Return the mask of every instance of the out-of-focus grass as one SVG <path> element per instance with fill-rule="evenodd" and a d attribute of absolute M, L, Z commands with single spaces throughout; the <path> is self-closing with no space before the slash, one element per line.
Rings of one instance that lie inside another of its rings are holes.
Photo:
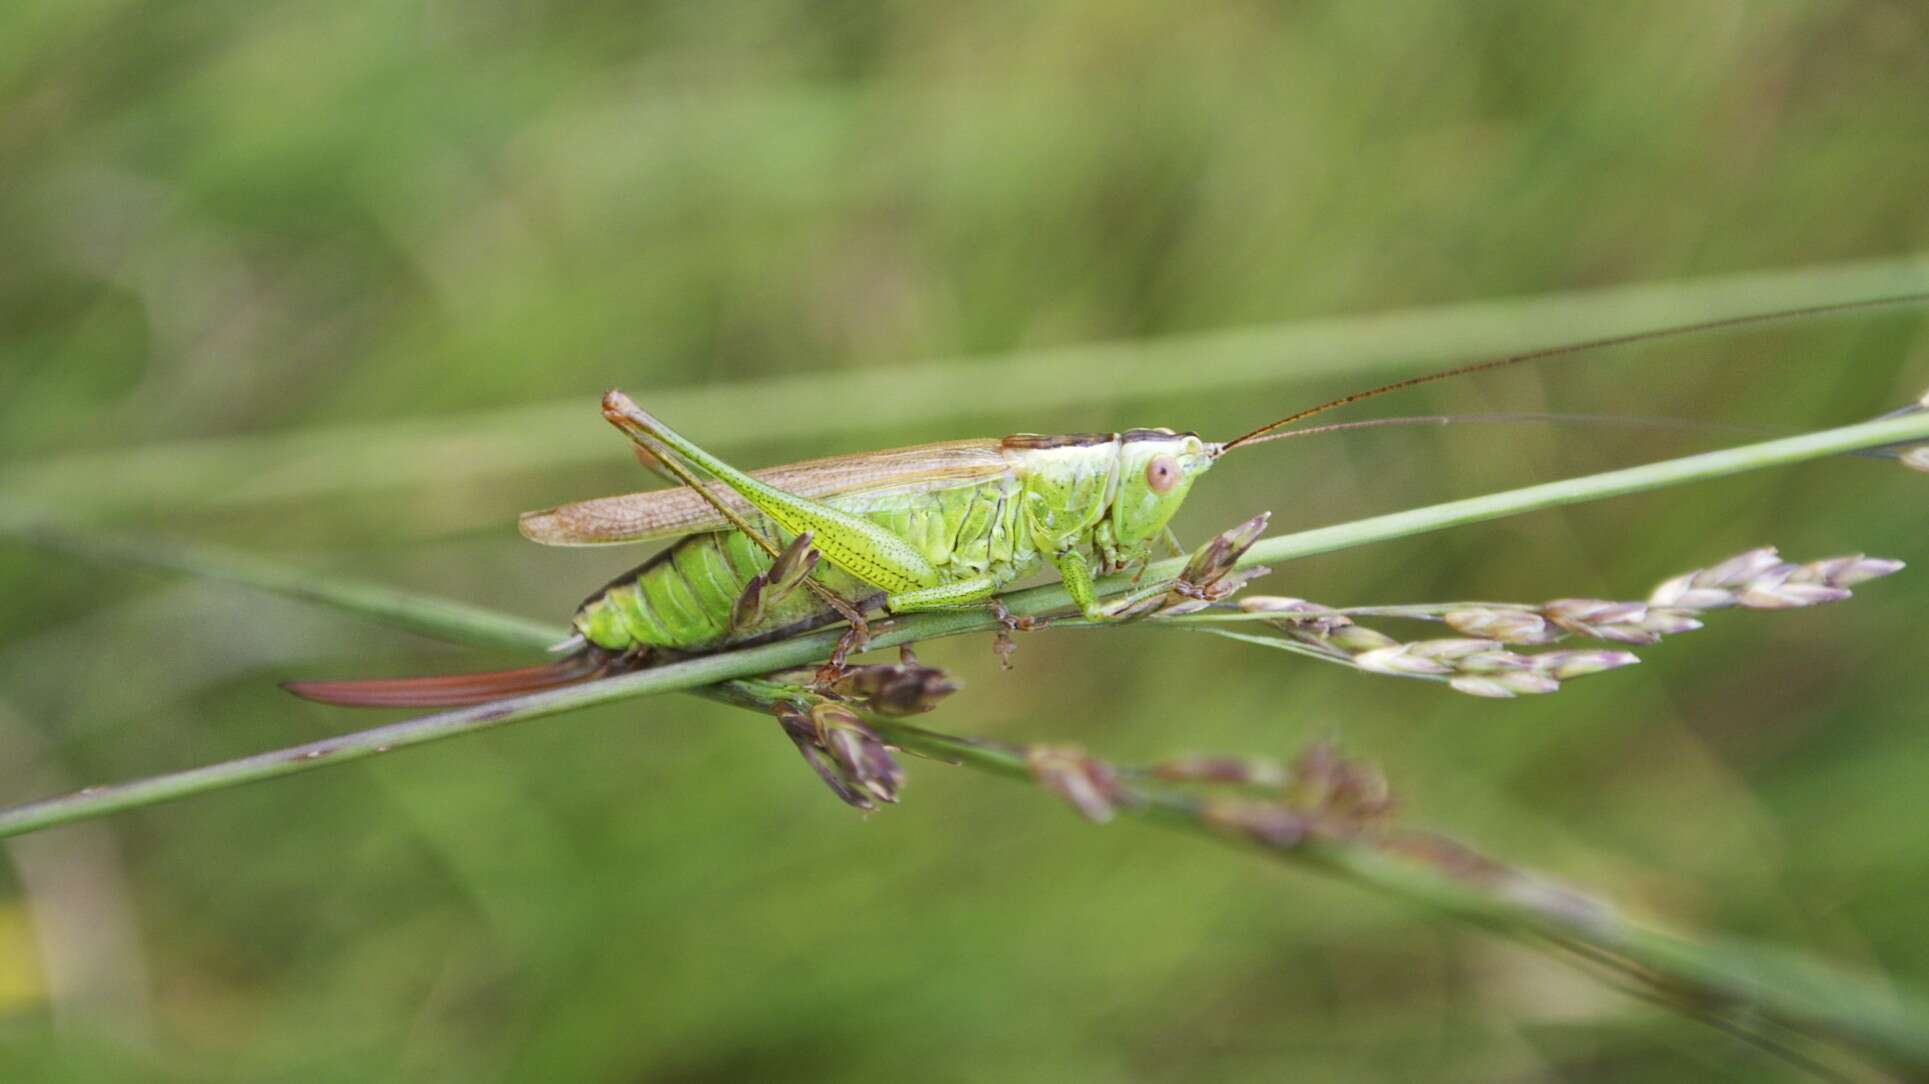
<path fill-rule="evenodd" d="M 0 474 L 120 448 L 369 424 L 456 426 L 530 404 L 593 399 L 604 386 L 686 389 L 1634 282 L 1888 257 L 1929 247 L 1925 17 L 1906 5 L 1233 5 L 581 7 L 28 3 L 0 9 Z M 951 773 L 916 770 L 906 805 L 861 822 L 820 793 L 783 740 L 724 709 L 664 700 L 112 820 L 106 837 L 47 836 L 61 878 L 8 874 L 1 1076 L 350 1079 L 1132 1078 L 1761 1079 L 1787 1070 L 1529 958 L 1336 888 L 1127 828 L 1094 833 L 1046 800 Z M 1718 626 L 1547 700 L 1495 705 L 1157 633 L 1029 638 L 1006 677 L 975 642 L 932 650 L 971 684 L 944 712 L 972 731 L 1079 741 L 1129 761 L 1191 747 L 1280 752 L 1325 732 L 1385 764 L 1419 819 L 1675 918 L 1790 944 L 1923 983 L 1929 960 L 1918 922 L 1929 844 L 1915 794 L 1929 767 L 1916 621 L 1929 590 L 1906 572 L 1850 606 Z M 178 588 L 0 548 L 0 734 L 11 796 L 246 752 L 366 721 L 285 700 L 275 677 L 498 664 L 214 587 Z M 1803 556 L 1859 548 L 1923 562 L 1919 477 L 1844 461 L 1296 563 L 1271 586 L 1335 603 L 1640 591 L 1661 574 L 1766 541 Z M 533 550 L 512 535 L 515 510 L 638 484 L 612 435 L 607 461 L 189 513 L 153 506 L 117 519 L 556 618 L 632 556 Z M 1921 393 L 1929 368 L 1920 317 L 1895 314 L 1690 341 L 1415 395 L 1396 409 L 1582 409 L 1811 426 L 1867 416 Z M 1686 437 L 1467 430 L 1311 440 L 1228 463 L 1187 506 L 1188 540 L 1269 506 L 1287 529 L 1682 451 Z M 1180 361 L 1159 397 L 1052 404 L 984 389 L 982 410 L 913 423 L 880 396 L 842 404 L 834 423 L 746 446 L 763 461 L 957 435 L 1166 423 L 1221 433 L 1381 375 L 1298 380 L 1287 356 L 1276 386 L 1203 393 Z M 95 932 L 51 918 L 109 900 Z M 731 418 L 676 417 L 699 438 Z M 337 460 L 276 466 L 327 478 Z"/>

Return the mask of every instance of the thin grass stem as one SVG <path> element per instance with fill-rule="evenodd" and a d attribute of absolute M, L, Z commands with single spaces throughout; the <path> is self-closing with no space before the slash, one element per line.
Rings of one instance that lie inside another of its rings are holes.
<path fill-rule="evenodd" d="M 1210 816 L 1210 800 L 1192 791 L 1136 785 L 1120 811 L 1158 825 L 1224 842 L 1245 843 L 1277 861 L 1312 868 L 1406 902 L 1427 913 L 1446 916 L 1528 944 L 1580 951 L 1638 983 L 1671 1007 L 1685 1007 L 1751 1034 L 1765 1020 L 1803 1035 L 1831 1039 L 1909 1070 L 1929 1070 L 1929 1007 L 1889 987 L 1794 956 L 1739 941 L 1694 939 L 1626 919 L 1614 906 L 1560 884 L 1501 865 L 1451 841 L 1419 832 L 1345 835 L 1308 834 L 1283 846 L 1227 834 Z M 894 745 L 923 756 L 1025 783 L 1035 782 L 1031 759 L 1022 747 L 944 734 L 881 719 L 872 723 Z"/>
<path fill-rule="evenodd" d="M 850 429 L 850 403 L 889 402 L 894 425 L 932 430 L 944 423 L 1010 416 L 1010 403 L 1025 403 L 1033 428 L 1042 414 L 1169 396 L 1176 384 L 1197 395 L 1224 395 L 1244 389 L 1341 378 L 1366 378 L 1456 361 L 1620 334 L 1629 330 L 1906 293 L 1929 288 L 1929 252 L 1884 259 L 1244 327 L 1160 339 L 1084 344 L 984 357 L 942 359 L 907 365 L 652 390 L 646 405 L 665 419 L 705 418 L 704 443 L 717 450 L 795 439 L 822 440 Z M 588 400 L 569 399 L 443 419 L 339 424 L 280 433 L 178 441 L 76 453 L 0 467 L 0 493 L 93 516 L 137 509 L 211 508 L 418 486 L 448 486 L 614 459 L 620 452 Z M 1162 417 L 1147 423 L 1184 424 L 1184 419 Z"/>
<path fill-rule="evenodd" d="M 127 783 L 97 787 L 0 810 L 0 838 L 244 783 L 286 775 L 533 718 L 659 693 L 685 691 L 814 663 L 828 657 L 840 634 L 834 629 L 763 645 L 712 655 L 475 708 L 443 712 L 363 732 Z M 1918 414 L 1833 429 L 1463 500 L 1260 540 L 1240 560 L 1241 567 L 1282 561 L 1542 509 L 1777 466 L 1898 441 L 1929 439 L 1929 414 Z M 421 632 L 491 646 L 539 647 L 561 640 L 567 630 L 365 584 L 330 581 L 236 555 L 106 540 L 65 532 L 25 512 L 0 507 L 0 532 L 85 555 L 189 572 L 303 597 Z M 959 634 L 999 630 L 1003 624 L 987 611 L 916 614 L 873 624 L 872 647 L 886 648 Z M 1008 611 L 1019 616 L 1050 616 L 1072 605 L 1063 585 L 1049 584 L 1003 595 Z M 1175 558 L 1151 564 L 1145 574 L 1154 579 L 1177 576 L 1187 559 Z M 1099 581 L 1101 595 L 1119 594 L 1133 586 L 1129 575 Z"/>

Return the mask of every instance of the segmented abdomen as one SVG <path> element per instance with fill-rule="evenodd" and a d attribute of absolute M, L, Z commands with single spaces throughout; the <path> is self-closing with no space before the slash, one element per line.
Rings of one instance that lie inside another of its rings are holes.
<path fill-rule="evenodd" d="M 585 601 L 573 621 L 578 632 L 597 647 L 619 652 L 638 647 L 658 647 L 681 651 L 699 651 L 834 619 L 836 615 L 803 588 L 774 604 L 756 626 L 732 632 L 730 625 L 733 606 L 753 577 L 769 569 L 773 560 L 739 531 L 705 533 L 684 538 Z M 866 598 L 877 593 L 835 569 L 817 573 L 817 579 L 848 593 L 844 597 Z"/>
<path fill-rule="evenodd" d="M 751 579 L 770 568 L 773 559 L 745 535 L 735 530 L 694 535 L 680 540 L 585 601 L 575 616 L 574 627 L 592 644 L 615 653 L 646 646 L 693 653 L 780 636 L 837 620 L 837 614 L 812 592 L 801 587 L 768 606 L 761 620 L 747 628 L 731 629 L 732 609 Z M 951 582 L 990 572 L 1002 579 L 1021 574 L 1036 560 L 1035 550 L 1020 523 L 1017 480 L 1002 478 L 965 486 L 865 495 L 863 507 L 849 508 L 910 542 Z M 825 562 L 813 576 L 841 597 L 864 606 L 875 606 L 883 598 L 879 589 Z M 781 546 L 792 539 L 766 520 L 753 521 Z"/>

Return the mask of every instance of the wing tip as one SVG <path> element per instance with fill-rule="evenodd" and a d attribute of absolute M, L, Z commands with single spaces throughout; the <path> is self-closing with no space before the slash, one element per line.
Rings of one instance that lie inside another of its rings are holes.
<path fill-rule="evenodd" d="M 522 513 L 518 518 L 518 530 L 524 538 L 544 545 L 563 547 L 595 547 L 620 545 L 651 540 L 659 535 L 620 518 L 598 514 L 603 506 L 619 501 L 633 499 L 635 495 L 621 498 L 604 498 Z"/>
<path fill-rule="evenodd" d="M 525 539 L 546 545 L 566 545 L 571 544 L 560 523 L 557 508 L 523 512 L 518 518 L 518 530 Z"/>

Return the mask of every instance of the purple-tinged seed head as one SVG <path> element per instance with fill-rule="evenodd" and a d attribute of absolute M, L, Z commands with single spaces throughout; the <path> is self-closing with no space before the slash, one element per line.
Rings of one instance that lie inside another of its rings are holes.
<path fill-rule="evenodd" d="M 1546 618 L 1534 612 L 1485 608 L 1471 608 L 1450 611 L 1442 616 L 1445 624 L 1464 635 L 1489 639 L 1512 644 L 1530 644 L 1547 642 L 1553 636 Z"/>
<path fill-rule="evenodd" d="M 1428 658 L 1411 654 L 1407 649 L 1408 645 L 1395 643 L 1391 646 L 1377 648 L 1356 654 L 1353 660 L 1356 666 L 1366 671 L 1395 675 L 1410 675 L 1433 676 L 1451 673 L 1452 667 Z"/>
<path fill-rule="evenodd" d="M 1259 595 L 1246 597 L 1240 600 L 1238 604 L 1241 610 L 1250 613 L 1329 613 L 1331 608 L 1297 598 Z"/>
<path fill-rule="evenodd" d="M 1739 587 L 1781 563 L 1777 549 L 1773 547 L 1762 547 L 1740 554 L 1692 576 L 1693 585 L 1697 587 Z"/>
<path fill-rule="evenodd" d="M 1492 676 L 1492 680 L 1515 694 L 1524 695 L 1543 695 L 1557 692 L 1560 686 L 1559 680 L 1549 675 L 1531 671 L 1520 671 Z"/>
<path fill-rule="evenodd" d="M 1486 698 L 1499 699 L 1507 699 L 1516 698 L 1517 694 L 1494 677 L 1480 674 L 1464 674 L 1450 678 L 1448 683 L 1451 688 L 1464 694 Z"/>
<path fill-rule="evenodd" d="M 1544 653 L 1534 657 L 1534 669 L 1539 673 L 1556 680 L 1565 680 L 1635 664 L 1641 660 L 1629 651 L 1565 651 Z"/>
<path fill-rule="evenodd" d="M 1243 799 L 1216 798 L 1205 803 L 1201 811 L 1202 819 L 1212 827 L 1272 848 L 1284 849 L 1294 847 L 1305 838 L 1309 825 L 1305 816 L 1281 804 Z"/>
<path fill-rule="evenodd" d="M 1399 641 L 1379 631 L 1356 625 L 1349 620 L 1345 625 L 1327 630 L 1320 630 L 1327 642 L 1346 651 L 1357 655 L 1397 649 L 1401 646 Z"/>
<path fill-rule="evenodd" d="M 1460 672 L 1468 674 L 1488 674 L 1512 672 L 1531 668 L 1533 657 L 1506 650 L 1495 650 L 1471 654 L 1456 661 L 1456 667 Z"/>
<path fill-rule="evenodd" d="M 1798 608 L 1842 600 L 1851 597 L 1851 591 L 1822 584 L 1785 583 L 1750 586 L 1737 597 L 1737 604 L 1743 608 L 1757 610 L 1770 610 Z"/>
<path fill-rule="evenodd" d="M 1852 587 L 1861 583 L 1893 574 L 1906 567 L 1903 561 L 1883 558 L 1874 558 L 1857 554 L 1810 562 L 1790 578 L 1804 582 L 1816 582 L 1842 588 Z"/>
<path fill-rule="evenodd" d="M 1089 756 L 1074 746 L 1033 746 L 1026 753 L 1034 779 L 1067 800 L 1079 814 L 1096 823 L 1107 823 L 1115 817 L 1120 795 L 1116 772 L 1107 764 Z"/>
<path fill-rule="evenodd" d="M 1641 627 L 1658 635 L 1672 635 L 1704 628 L 1703 622 L 1693 616 L 1688 611 L 1664 607 L 1652 607 L 1641 623 Z"/>
<path fill-rule="evenodd" d="M 1406 645 L 1407 652 L 1416 657 L 1447 662 L 1454 662 L 1471 656 L 1493 651 L 1502 647 L 1498 641 L 1488 639 L 1448 638 L 1413 642 Z"/>

